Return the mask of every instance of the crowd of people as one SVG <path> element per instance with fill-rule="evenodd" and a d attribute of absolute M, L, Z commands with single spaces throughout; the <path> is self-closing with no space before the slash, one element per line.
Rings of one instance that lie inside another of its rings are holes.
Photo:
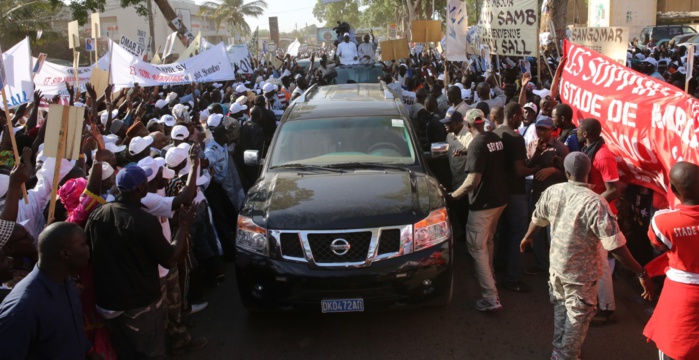
<path fill-rule="evenodd" d="M 224 83 L 205 83 L 147 88 L 136 86 L 113 93 L 110 85 L 101 94 L 88 83 L 82 94 L 67 83 L 70 105 L 86 108 L 79 159 L 72 161 L 45 156 L 47 101 L 38 90 L 32 101 L 13 110 L 10 120 L 0 113 L 4 131 L 0 147 L 0 280 L 4 283 L 0 291 L 0 358 L 54 358 L 157 359 L 206 347 L 208 340 L 190 336 L 191 321 L 185 316 L 207 308 L 206 295 L 225 277 L 224 264 L 234 258 L 237 214 L 259 174 L 259 167 L 245 164 L 243 154 L 247 149 L 266 153 L 283 111 L 312 84 L 325 85 L 331 82 L 333 64 L 374 64 L 378 52 L 373 34 L 366 34 L 358 47 L 346 32 L 332 54 L 321 54 L 317 68 L 314 54 L 307 69 L 287 55 L 278 66 L 255 60 L 255 70 Z M 614 157 L 602 138 L 600 119 L 573 119 L 573 109 L 558 99 L 558 79 L 566 60 L 549 51 L 543 59 L 486 59 L 476 56 L 464 63 L 447 62 L 433 49 L 424 47 L 401 61 L 384 61 L 381 81 L 402 100 L 424 151 L 433 143 L 446 142 L 451 146 L 448 158 L 432 159 L 430 165 L 447 197 L 455 241 L 465 241 L 482 292 L 474 307 L 481 312 L 502 309 L 494 272 L 502 270 L 505 275 L 500 287 L 517 292 L 531 291 L 522 275 L 548 274 L 555 321 L 552 359 L 577 359 L 589 324 L 602 325 L 614 323 L 613 257 L 639 277 L 645 299 L 653 298 L 653 282 L 628 250 L 617 203 L 624 193 Z M 644 333 L 667 356 L 685 360 L 699 356 L 696 326 L 699 303 L 696 236 L 699 169 L 695 164 L 678 163 L 671 173 L 672 190 L 683 205 L 672 211 L 659 212 L 651 219 L 648 245 L 669 252 L 671 270 L 655 314 Z M 685 55 L 681 49 L 630 49 L 630 66 L 673 83 L 680 81 Z M 56 168 L 60 169 L 56 209 L 51 219 L 48 211 Z M 531 246 L 537 266 L 524 270 L 522 253 Z M 539 79 L 531 79 L 538 66 L 553 69 Z M 686 311 L 681 318 L 666 315 L 681 304 Z M 12 134 L 22 155 L 17 160 L 13 154 Z M 665 69 L 657 61 L 669 57 Z"/>

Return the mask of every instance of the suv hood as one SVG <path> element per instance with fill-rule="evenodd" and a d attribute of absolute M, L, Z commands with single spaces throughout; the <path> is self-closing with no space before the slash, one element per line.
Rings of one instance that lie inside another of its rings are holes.
<path fill-rule="evenodd" d="M 433 210 L 445 206 L 444 199 L 435 180 L 423 174 L 416 173 L 369 170 L 359 170 L 340 173 L 301 175 L 297 173 L 278 173 L 259 181 L 248 193 L 248 200 L 240 214 L 252 218 L 256 224 L 274 230 L 323 230 L 350 229 L 409 224 L 422 220 Z"/>

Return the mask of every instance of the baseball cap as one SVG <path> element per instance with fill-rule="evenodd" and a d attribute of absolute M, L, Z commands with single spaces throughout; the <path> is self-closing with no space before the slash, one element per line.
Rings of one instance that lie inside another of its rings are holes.
<path fill-rule="evenodd" d="M 270 83 L 266 83 L 263 87 L 263 92 L 265 93 L 276 92 L 277 90 L 276 85 Z"/>
<path fill-rule="evenodd" d="M 186 140 L 189 136 L 190 134 L 186 126 L 180 125 L 175 125 L 172 130 L 171 133 L 171 138 L 177 140 Z"/>
<path fill-rule="evenodd" d="M 538 106 L 535 104 L 531 102 L 527 103 L 522 107 L 525 109 L 529 108 L 530 109 L 535 113 L 538 113 Z"/>
<path fill-rule="evenodd" d="M 576 151 L 570 153 L 565 157 L 564 162 L 564 167 L 566 171 L 571 174 L 576 178 L 581 178 L 589 174 L 591 167 L 591 162 L 588 156 L 582 152 Z"/>
<path fill-rule="evenodd" d="M 150 169 L 146 170 L 136 165 L 130 165 L 125 167 L 120 170 L 116 177 L 116 184 L 119 189 L 123 192 L 130 192 L 138 188 L 142 184 L 147 181 L 149 175 L 148 172 L 152 172 Z"/>
<path fill-rule="evenodd" d="M 153 142 L 153 138 L 149 136 L 144 137 L 136 136 L 131 141 L 129 144 L 129 153 L 132 155 L 136 155 L 141 153 L 145 150 L 148 149 Z"/>
<path fill-rule="evenodd" d="M 249 89 L 242 84 L 240 84 L 235 88 L 235 92 L 238 93 L 243 93 L 248 91 L 251 89 Z"/>
<path fill-rule="evenodd" d="M 125 150 L 127 146 L 123 145 L 116 145 L 115 143 L 111 142 L 106 142 L 105 140 L 105 149 L 108 150 L 114 154 L 116 154 Z"/>
<path fill-rule="evenodd" d="M 108 120 L 108 110 L 107 112 L 106 110 L 101 113 L 100 118 L 102 125 L 106 125 L 106 124 Z M 115 118 L 118 114 L 118 109 L 114 109 L 112 112 L 112 119 L 114 120 Z"/>
<path fill-rule="evenodd" d="M 172 116 L 179 118 L 184 118 L 186 113 L 187 113 L 187 110 L 183 104 L 177 104 L 173 107 L 172 112 Z M 172 125 L 167 125 L 170 126 Z"/>
<path fill-rule="evenodd" d="M 230 114 L 234 114 L 247 110 L 247 106 L 246 105 L 242 105 L 238 102 L 237 101 L 233 103 L 230 110 Z"/>
<path fill-rule="evenodd" d="M 281 73 L 280 79 L 286 77 L 291 76 L 291 72 L 287 69 L 286 68 L 282 74 Z"/>
<path fill-rule="evenodd" d="M 214 128 L 219 126 L 223 120 L 223 115 L 221 114 L 211 114 L 207 119 L 207 126 L 210 128 Z"/>
<path fill-rule="evenodd" d="M 478 109 L 471 109 L 466 112 L 465 119 L 466 122 L 472 125 L 481 124 L 483 124 L 485 120 L 485 116 L 482 110 Z"/>
<path fill-rule="evenodd" d="M 103 135 L 103 139 L 105 143 L 116 143 L 118 140 L 119 142 L 119 137 L 117 135 L 111 134 L 106 134 L 108 135 Z"/>
<path fill-rule="evenodd" d="M 541 116 L 536 120 L 535 127 L 537 128 L 541 127 L 550 129 L 554 127 L 554 123 L 552 119 L 549 117 L 545 116 Z"/>
<path fill-rule="evenodd" d="M 159 122 L 164 124 L 169 127 L 170 127 L 174 126 L 176 121 L 174 116 L 168 114 L 164 114 L 160 119 Z"/>
<path fill-rule="evenodd" d="M 167 105 L 168 103 L 169 102 L 163 99 L 160 99 L 155 102 L 155 107 L 159 109 L 161 109 Z"/>
<path fill-rule="evenodd" d="M 172 102 L 174 100 L 178 98 L 178 94 L 174 92 L 169 92 L 166 98 L 168 102 Z"/>
<path fill-rule="evenodd" d="M 165 159 L 166 163 L 168 167 L 173 168 L 179 166 L 183 161 L 187 160 L 188 152 L 182 148 L 178 147 L 172 147 L 166 152 Z"/>
<path fill-rule="evenodd" d="M 244 95 L 242 95 L 237 98 L 236 98 L 235 102 L 242 104 L 240 105 L 245 105 L 248 101 L 248 96 Z"/>
<path fill-rule="evenodd" d="M 440 119 L 440 123 L 446 124 L 452 122 L 452 121 L 457 122 L 463 122 L 464 119 L 462 114 L 460 112 L 453 110 L 448 110 L 445 118 L 441 120 Z"/>
<path fill-rule="evenodd" d="M 651 65 L 657 66 L 657 61 L 656 59 L 652 57 L 649 57 L 645 59 L 644 58 L 643 62 L 653 64 Z"/>
<path fill-rule="evenodd" d="M 351 35 L 348 33 L 344 33 L 343 37 L 348 37 Z"/>
<path fill-rule="evenodd" d="M 153 158 L 148 156 L 138 162 L 138 166 L 142 168 L 147 174 L 150 168 L 150 173 L 147 177 L 148 182 L 152 181 L 157 175 L 159 170 L 162 168 L 162 176 L 166 179 L 170 179 L 174 177 L 174 172 L 170 169 L 164 167 L 165 163 L 165 159 L 161 158 Z"/>

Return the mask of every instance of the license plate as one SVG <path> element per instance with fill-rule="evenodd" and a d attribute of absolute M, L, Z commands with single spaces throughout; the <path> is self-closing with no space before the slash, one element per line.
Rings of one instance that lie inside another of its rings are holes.
<path fill-rule="evenodd" d="M 321 303 L 322 313 L 350 312 L 364 312 L 364 304 L 363 299 L 337 299 L 335 300 L 322 300 Z"/>

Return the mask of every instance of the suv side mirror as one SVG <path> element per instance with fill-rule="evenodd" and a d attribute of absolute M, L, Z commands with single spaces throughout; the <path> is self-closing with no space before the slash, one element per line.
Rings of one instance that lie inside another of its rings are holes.
<path fill-rule="evenodd" d="M 245 165 L 254 166 L 262 165 L 261 164 L 262 160 L 261 162 L 260 154 L 259 150 L 246 150 L 244 153 L 244 161 Z"/>
<path fill-rule="evenodd" d="M 446 156 L 448 155 L 449 148 L 449 144 L 445 142 L 440 142 L 436 143 L 432 143 L 431 146 L 430 150 L 430 154 L 432 158 L 436 158 Z"/>

